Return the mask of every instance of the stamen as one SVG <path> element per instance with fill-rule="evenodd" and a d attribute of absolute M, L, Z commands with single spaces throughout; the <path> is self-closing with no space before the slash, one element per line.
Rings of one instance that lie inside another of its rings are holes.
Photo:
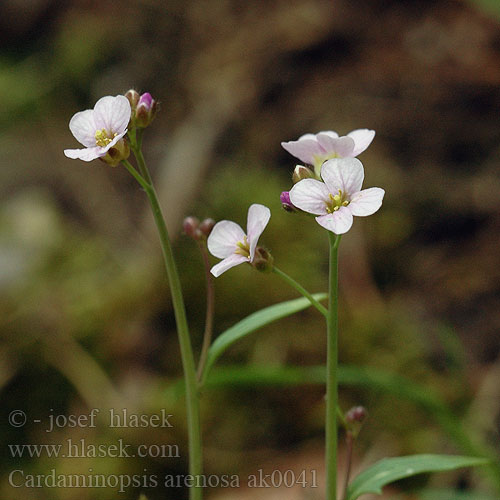
<path fill-rule="evenodd" d="M 238 247 L 235 251 L 236 254 L 242 255 L 248 258 L 250 257 L 250 252 L 249 245 L 247 240 L 247 236 L 245 234 L 243 241 L 244 242 L 237 242 L 237 247 Z"/>
<path fill-rule="evenodd" d="M 102 147 L 104 147 L 108 145 L 113 139 L 118 134 L 114 133 L 111 138 L 109 133 L 104 129 L 100 129 L 95 132 L 96 145 Z"/>
<path fill-rule="evenodd" d="M 349 201 L 344 198 L 344 195 L 339 188 L 338 193 L 339 194 L 333 195 L 329 192 L 329 199 L 326 203 L 326 209 L 328 213 L 332 213 L 339 210 L 343 206 L 345 207 L 349 205 Z"/>

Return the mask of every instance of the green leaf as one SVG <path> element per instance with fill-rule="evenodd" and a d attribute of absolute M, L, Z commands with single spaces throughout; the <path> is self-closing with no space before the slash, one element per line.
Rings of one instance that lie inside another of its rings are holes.
<path fill-rule="evenodd" d="M 346 500 L 355 500 L 364 494 L 371 493 L 382 494 L 382 487 L 395 481 L 422 473 L 444 471 L 465 467 L 483 465 L 488 463 L 487 459 L 482 458 L 459 456 L 422 454 L 402 457 L 388 458 L 381 460 L 359 474 L 352 482 L 349 486 L 346 496 Z"/>
<path fill-rule="evenodd" d="M 245 366 L 225 366 L 214 368 L 208 377 L 206 383 L 206 388 L 222 388 L 227 387 L 252 388 L 256 386 L 293 386 L 315 384 L 324 384 L 326 379 L 326 371 L 324 366 L 311 366 L 307 367 L 285 366 L 247 365 Z"/>
<path fill-rule="evenodd" d="M 206 381 L 209 387 L 233 386 L 272 385 L 292 385 L 325 384 L 326 380 L 326 366 L 256 366 L 248 365 L 246 366 L 224 366 L 212 371 Z M 436 394 L 429 388 L 416 383 L 397 374 L 393 374 L 375 369 L 344 365 L 340 365 L 338 369 L 339 384 L 345 386 L 363 387 L 369 390 L 376 390 L 396 396 L 413 402 L 435 414 L 439 414 L 447 411 L 446 407 Z"/>
<path fill-rule="evenodd" d="M 279 319 L 283 318 L 307 308 L 312 305 L 307 298 L 300 298 L 273 305 L 263 309 L 248 316 L 234 325 L 217 337 L 210 348 L 208 352 L 207 360 L 202 379 L 202 384 L 206 379 L 207 375 L 213 365 L 226 349 L 230 347 L 235 342 L 243 338 L 264 326 Z M 326 298 L 328 294 L 322 293 L 313 295 L 314 298 L 319 301 Z"/>

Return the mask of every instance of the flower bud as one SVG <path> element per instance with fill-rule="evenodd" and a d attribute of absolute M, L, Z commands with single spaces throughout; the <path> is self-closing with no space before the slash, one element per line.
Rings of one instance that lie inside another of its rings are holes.
<path fill-rule="evenodd" d="M 118 165 L 122 160 L 126 160 L 130 154 L 130 148 L 127 140 L 124 138 L 118 141 L 115 145 L 108 150 L 105 156 L 98 158 L 102 161 L 108 164 L 113 167 Z"/>
<path fill-rule="evenodd" d="M 199 227 L 200 222 L 198 218 L 191 216 L 184 218 L 183 225 L 184 234 L 198 241 L 200 232 Z"/>
<path fill-rule="evenodd" d="M 367 416 L 367 410 L 362 406 L 356 406 L 347 411 L 345 415 L 345 420 L 349 430 L 356 436 L 359 432 Z"/>
<path fill-rule="evenodd" d="M 136 91 L 134 89 L 130 89 L 125 93 L 125 97 L 129 100 L 131 106 L 132 114 L 134 114 L 138 103 L 140 98 L 140 94 Z"/>
<path fill-rule="evenodd" d="M 151 94 L 146 92 L 140 96 L 135 112 L 135 123 L 137 127 L 141 128 L 145 128 L 149 126 L 153 120 L 155 116 L 158 109 L 158 104 L 156 100 L 152 98 Z"/>
<path fill-rule="evenodd" d="M 296 165 L 292 175 L 292 180 L 294 184 L 300 181 L 301 180 L 309 178 L 315 178 L 314 173 L 312 170 L 305 166 L 301 165 Z"/>
<path fill-rule="evenodd" d="M 283 191 L 280 196 L 280 200 L 282 204 L 283 209 L 289 212 L 295 212 L 296 208 L 292 203 L 290 199 L 290 196 L 288 191 Z"/>
<path fill-rule="evenodd" d="M 255 251 L 254 259 L 251 263 L 253 267 L 262 272 L 271 272 L 273 268 L 274 263 L 274 259 L 269 251 L 262 247 L 258 246 Z"/>
<path fill-rule="evenodd" d="M 208 218 L 203 220 L 199 226 L 199 229 L 204 236 L 208 238 L 212 230 L 215 225 L 215 221 L 210 218 Z"/>

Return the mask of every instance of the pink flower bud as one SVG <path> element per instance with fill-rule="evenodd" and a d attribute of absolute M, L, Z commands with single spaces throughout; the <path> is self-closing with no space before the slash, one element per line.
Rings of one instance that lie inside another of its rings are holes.
<path fill-rule="evenodd" d="M 284 209 L 289 212 L 295 212 L 296 210 L 290 199 L 289 192 L 287 191 L 283 191 L 280 196 L 280 200 L 282 204 L 283 209 Z"/>
<path fill-rule="evenodd" d="M 140 96 L 138 103 L 138 107 L 139 106 L 143 105 L 149 111 L 151 108 L 154 100 L 153 99 L 150 93 L 146 92 Z"/>
<path fill-rule="evenodd" d="M 190 237 L 196 240 L 200 239 L 199 238 L 200 231 L 199 230 L 199 219 L 195 217 L 189 216 L 184 219 L 183 224 L 183 229 L 185 234 Z"/>
<path fill-rule="evenodd" d="M 346 421 L 350 423 L 362 423 L 366 417 L 367 413 L 366 409 L 362 406 L 358 406 L 351 408 L 346 414 Z"/>
<path fill-rule="evenodd" d="M 345 415 L 345 419 L 347 427 L 348 432 L 350 432 L 353 437 L 357 437 L 360 431 L 367 416 L 367 410 L 362 406 L 356 406 L 347 411 Z"/>
<path fill-rule="evenodd" d="M 209 236 L 212 230 L 215 225 L 215 221 L 211 218 L 207 218 L 200 223 L 199 229 L 204 236 L 207 237 Z"/>
<path fill-rule="evenodd" d="M 140 96 L 135 113 L 135 123 L 137 127 L 141 128 L 145 128 L 149 126 L 153 120 L 155 116 L 158 109 L 158 104 L 156 100 L 152 98 L 150 93 L 146 92 Z"/>

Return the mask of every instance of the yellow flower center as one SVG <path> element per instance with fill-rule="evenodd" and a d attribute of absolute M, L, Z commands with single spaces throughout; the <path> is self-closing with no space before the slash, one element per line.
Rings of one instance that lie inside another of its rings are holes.
<path fill-rule="evenodd" d="M 111 136 L 110 132 L 109 134 L 105 129 L 100 129 L 95 132 L 95 136 L 96 144 L 97 146 L 104 147 L 108 145 L 113 139 L 117 135 L 116 133 Z"/>
<path fill-rule="evenodd" d="M 326 203 L 326 209 L 328 213 L 332 213 L 339 210 L 343 206 L 349 206 L 349 201 L 345 198 L 345 194 L 339 189 L 338 194 L 336 195 L 329 194 L 329 199 Z"/>
<path fill-rule="evenodd" d="M 235 252 L 237 254 L 242 255 L 248 258 L 250 257 L 250 250 L 249 245 L 247 240 L 247 236 L 244 236 L 243 242 L 239 242 L 237 243 L 237 247 L 238 247 Z"/>

